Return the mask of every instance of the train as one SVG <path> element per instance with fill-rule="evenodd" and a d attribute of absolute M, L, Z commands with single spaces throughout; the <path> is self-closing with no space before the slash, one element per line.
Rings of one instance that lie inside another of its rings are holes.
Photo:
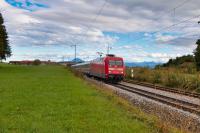
<path fill-rule="evenodd" d="M 124 61 L 122 57 L 118 57 L 114 55 L 109 54 L 104 57 L 101 57 L 96 59 L 89 62 L 79 63 L 81 64 L 72 65 L 72 69 L 73 68 L 81 72 L 82 72 L 88 76 L 97 78 L 106 81 L 115 83 L 113 82 L 119 82 L 123 80 L 125 76 L 125 68 Z"/>

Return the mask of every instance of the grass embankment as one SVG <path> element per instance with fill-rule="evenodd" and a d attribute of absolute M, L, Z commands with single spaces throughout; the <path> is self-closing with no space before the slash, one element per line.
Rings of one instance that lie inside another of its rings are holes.
<path fill-rule="evenodd" d="M 21 66 L 1 65 L 0 63 L 0 132 L 15 132 L 19 133 L 26 132 L 39 132 L 43 133 L 56 132 L 56 133 L 63 132 L 89 132 L 93 133 L 100 132 L 105 132 L 112 133 L 110 132 L 129 133 L 127 132 L 142 133 L 158 132 L 158 130 L 149 118 L 149 122 L 145 117 L 139 116 L 135 110 L 135 114 L 122 105 L 115 101 L 113 97 L 109 97 L 105 94 L 98 91 L 84 81 L 74 76 L 67 70 L 60 66 Z"/>
<path fill-rule="evenodd" d="M 134 71 L 134 77 L 133 79 L 138 81 L 147 82 L 155 84 L 158 84 L 170 87 L 178 88 L 183 89 L 189 91 L 193 91 L 200 92 L 200 76 L 199 72 L 195 72 L 197 71 L 191 67 L 186 67 L 182 68 L 178 67 L 171 67 L 165 68 L 166 67 L 162 68 L 155 69 L 141 68 L 131 68 L 127 69 L 127 74 L 126 78 L 128 79 L 132 79 L 130 73 L 131 75 L 131 69 L 135 70 Z"/>

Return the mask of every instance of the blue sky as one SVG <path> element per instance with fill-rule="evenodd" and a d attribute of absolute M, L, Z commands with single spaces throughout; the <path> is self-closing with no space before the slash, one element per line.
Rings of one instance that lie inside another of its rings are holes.
<path fill-rule="evenodd" d="M 5 1 L 14 7 L 27 10 L 31 11 L 35 11 L 41 8 L 48 8 L 48 6 L 44 4 L 36 2 L 33 0 L 5 0 Z"/>
<path fill-rule="evenodd" d="M 97 52 L 102 52 L 106 54 L 108 43 L 111 48 L 110 52 L 119 56 L 124 57 L 126 61 L 131 62 L 153 61 L 158 62 L 165 62 L 170 58 L 174 58 L 186 54 L 192 54 L 195 47 L 195 43 L 200 34 L 200 27 L 196 22 L 200 20 L 200 16 L 167 29 L 161 30 L 165 27 L 170 26 L 179 22 L 200 14 L 200 11 L 198 5 L 200 5 L 200 1 L 196 0 L 189 1 L 178 8 L 176 8 L 175 15 L 170 10 L 184 2 L 180 0 L 169 0 L 166 4 L 165 0 L 152 0 L 148 1 L 144 0 L 110 0 L 106 3 L 101 0 L 77 0 L 75 1 L 67 0 L 3 0 L 0 3 L 0 7 L 5 20 L 5 24 L 9 35 L 9 39 L 13 52 L 13 56 L 8 60 L 24 60 L 31 59 L 52 60 L 59 61 L 63 59 L 70 60 L 74 58 L 74 49 L 71 45 L 77 44 L 78 57 L 86 60 L 90 60 L 98 57 Z M 99 12 L 102 8 L 101 14 L 97 15 Z"/>

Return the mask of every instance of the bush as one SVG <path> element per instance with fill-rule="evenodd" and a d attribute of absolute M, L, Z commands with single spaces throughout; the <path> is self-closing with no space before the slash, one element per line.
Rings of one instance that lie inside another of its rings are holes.
<path fill-rule="evenodd" d="M 176 66 L 180 66 L 182 64 L 187 62 L 194 63 L 195 63 L 195 59 L 193 55 L 185 55 L 181 57 L 176 57 L 175 59 L 171 59 L 166 63 L 161 66 L 163 67 Z"/>
<path fill-rule="evenodd" d="M 38 59 L 37 59 L 33 61 L 33 65 L 36 65 L 37 66 L 41 64 L 41 61 Z"/>
<path fill-rule="evenodd" d="M 161 76 L 160 72 L 155 71 L 153 74 L 153 83 L 161 83 Z"/>
<path fill-rule="evenodd" d="M 158 84 L 166 86 L 171 87 L 192 91 L 200 92 L 200 73 L 196 72 L 195 67 L 194 69 L 193 63 L 191 66 L 187 68 L 183 67 L 171 68 L 173 67 L 155 69 L 139 68 L 128 68 L 126 72 L 126 78 L 131 79 L 130 73 L 131 73 L 130 69 L 133 69 L 134 71 L 134 76 L 133 80 L 134 80 L 142 82 L 148 82 L 154 84 Z"/>
<path fill-rule="evenodd" d="M 138 80 L 139 81 L 149 81 L 151 76 L 150 72 L 151 72 L 149 69 L 145 68 L 135 68 L 134 71 L 134 79 Z"/>
<path fill-rule="evenodd" d="M 181 77 L 177 74 L 173 73 L 169 73 L 167 77 L 166 85 L 170 87 L 179 87 L 181 85 L 180 80 L 179 78 Z"/>
<path fill-rule="evenodd" d="M 189 86 L 188 89 L 193 90 L 199 90 L 200 88 L 200 80 L 198 76 L 198 74 L 196 77 L 196 75 L 192 77 L 191 77 L 189 82 Z"/>

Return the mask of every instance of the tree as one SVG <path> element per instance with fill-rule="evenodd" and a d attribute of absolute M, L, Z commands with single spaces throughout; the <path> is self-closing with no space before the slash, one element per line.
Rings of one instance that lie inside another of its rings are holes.
<path fill-rule="evenodd" d="M 192 55 L 183 55 L 185 56 L 177 57 L 174 59 L 169 59 L 169 61 L 168 62 L 163 64 L 162 67 L 172 67 L 173 66 L 174 67 L 179 66 L 185 63 L 194 63 L 195 61 L 194 56 Z"/>
<path fill-rule="evenodd" d="M 3 26 L 4 22 L 1 12 L 0 14 L 0 61 L 5 60 L 6 60 L 6 58 L 11 56 L 11 49 L 9 45 L 8 37 L 5 26 L 4 25 Z"/>
<path fill-rule="evenodd" d="M 41 64 L 41 61 L 38 59 L 37 59 L 33 61 L 33 65 L 36 65 L 37 66 Z"/>
<path fill-rule="evenodd" d="M 197 45 L 197 47 L 194 52 L 196 65 L 198 72 L 200 69 L 200 39 L 198 39 L 196 43 Z"/>

